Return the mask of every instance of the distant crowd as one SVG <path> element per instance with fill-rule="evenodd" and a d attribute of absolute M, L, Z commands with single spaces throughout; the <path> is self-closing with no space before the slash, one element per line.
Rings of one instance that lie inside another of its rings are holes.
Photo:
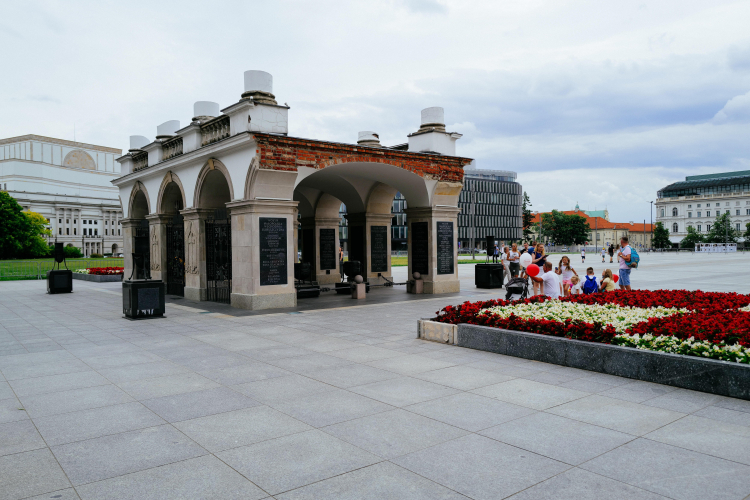
<path fill-rule="evenodd" d="M 503 242 L 488 251 L 494 262 L 503 264 L 504 274 L 509 280 L 519 278 L 525 281 L 531 280 L 533 291 L 530 296 L 544 295 L 554 298 L 572 295 L 611 291 L 616 289 L 631 290 L 631 269 L 637 266 L 637 253 L 630 247 L 628 237 L 623 236 L 618 245 L 613 245 L 606 249 L 602 248 L 601 255 L 603 264 L 608 254 L 612 264 L 616 256 L 619 267 L 618 274 L 614 275 L 611 269 L 605 269 L 598 280 L 592 267 L 588 267 L 582 280 L 573 267 L 568 256 L 563 256 L 556 267 L 548 260 L 551 256 L 546 253 L 544 244 L 535 242 L 527 243 L 520 249 L 516 243 L 506 246 Z M 538 266 L 539 271 L 530 273 L 529 269 L 532 264 Z M 585 263 L 586 251 L 582 248 L 581 253 L 582 263 Z M 521 257 L 525 254 L 531 255 L 531 262 Z M 522 266 L 522 260 L 527 261 L 527 266 Z M 636 256 L 635 261 L 630 256 Z"/>

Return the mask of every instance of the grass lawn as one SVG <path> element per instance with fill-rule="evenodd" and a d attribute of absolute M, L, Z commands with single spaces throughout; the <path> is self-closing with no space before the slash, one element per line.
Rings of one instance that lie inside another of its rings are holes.
<path fill-rule="evenodd" d="M 47 259 L 19 260 L 8 260 L 0 261 L 0 280 L 36 279 L 40 276 L 44 279 L 47 271 L 51 270 L 56 264 L 53 258 Z M 81 258 L 79 259 L 66 259 L 67 268 L 72 270 L 95 267 L 123 267 L 123 258 L 117 258 L 95 259 Z M 61 268 L 65 270 L 65 264 L 61 264 Z"/>

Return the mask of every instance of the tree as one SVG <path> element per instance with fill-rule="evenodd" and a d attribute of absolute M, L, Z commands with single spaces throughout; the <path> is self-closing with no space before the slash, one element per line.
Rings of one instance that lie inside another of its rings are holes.
<path fill-rule="evenodd" d="M 522 212 L 523 236 L 523 240 L 529 241 L 534 231 L 533 225 L 533 216 L 530 208 L 532 205 L 529 198 L 528 194 L 524 191 L 523 195 Z"/>
<path fill-rule="evenodd" d="M 695 248 L 696 244 L 704 242 L 704 238 L 701 234 L 697 232 L 693 226 L 687 226 L 687 235 L 680 243 L 681 248 Z"/>
<path fill-rule="evenodd" d="M 668 229 L 663 226 L 662 222 L 657 222 L 654 228 L 652 243 L 653 247 L 658 249 L 669 248 L 671 247 L 671 242 L 669 239 L 669 233 Z"/>
<path fill-rule="evenodd" d="M 730 216 L 727 212 L 723 214 L 718 214 L 709 232 L 705 238 L 705 242 L 712 243 L 736 243 L 739 235 L 737 231 L 732 226 Z"/>
<path fill-rule="evenodd" d="M 750 222 L 749 222 L 745 224 L 746 230 L 742 235 L 745 240 L 745 242 L 750 242 Z"/>
<path fill-rule="evenodd" d="M 24 212 L 18 202 L 7 193 L 0 191 L 0 259 L 7 259 L 27 257 L 39 257 L 48 255 L 49 247 L 43 236 L 47 236 L 51 233 L 46 227 L 47 221 L 42 215 L 32 212 Z"/>
<path fill-rule="evenodd" d="M 568 245 L 579 244 L 585 244 L 588 240 L 591 229 L 586 218 L 573 214 L 568 215 L 558 211 L 554 210 L 550 213 L 542 214 L 541 235 L 552 240 L 556 244 Z"/>

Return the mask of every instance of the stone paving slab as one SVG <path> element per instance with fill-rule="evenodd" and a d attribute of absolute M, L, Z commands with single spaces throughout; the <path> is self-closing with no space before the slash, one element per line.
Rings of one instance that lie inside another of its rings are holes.
<path fill-rule="evenodd" d="M 577 499 L 744 498 L 748 496 L 750 402 L 423 341 L 415 338 L 416 318 L 431 316 L 442 305 L 497 296 L 497 292 L 473 289 L 471 272 L 459 267 L 464 292 L 455 295 L 315 311 L 310 307 L 300 314 L 267 312 L 248 315 L 219 304 L 201 307 L 182 300 L 180 308 L 167 304 L 167 318 L 151 321 L 124 321 L 118 284 L 77 283 L 74 295 L 46 295 L 43 282 L 1 282 L 0 291 L 0 499 L 228 498 L 341 499 L 456 499 L 460 498 Z M 649 256 L 649 264 L 635 274 L 636 284 L 661 281 L 695 263 Z M 716 281 L 696 275 L 696 287 Z M 69 315 L 85 303 L 88 313 Z"/>

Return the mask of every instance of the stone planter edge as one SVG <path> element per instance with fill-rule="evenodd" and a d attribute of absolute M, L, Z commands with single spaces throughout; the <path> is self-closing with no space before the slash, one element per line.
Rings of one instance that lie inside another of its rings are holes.
<path fill-rule="evenodd" d="M 94 282 L 121 282 L 123 278 L 123 275 L 93 275 L 78 273 L 73 272 L 73 279 Z"/>
<path fill-rule="evenodd" d="M 750 366 L 732 362 L 673 354 L 543 335 L 468 324 L 452 325 L 421 319 L 419 323 L 419 337 L 431 341 L 430 329 L 437 330 L 432 324 L 455 327 L 452 342 L 442 341 L 462 347 L 544 362 L 596 372 L 731 397 L 750 400 Z"/>

